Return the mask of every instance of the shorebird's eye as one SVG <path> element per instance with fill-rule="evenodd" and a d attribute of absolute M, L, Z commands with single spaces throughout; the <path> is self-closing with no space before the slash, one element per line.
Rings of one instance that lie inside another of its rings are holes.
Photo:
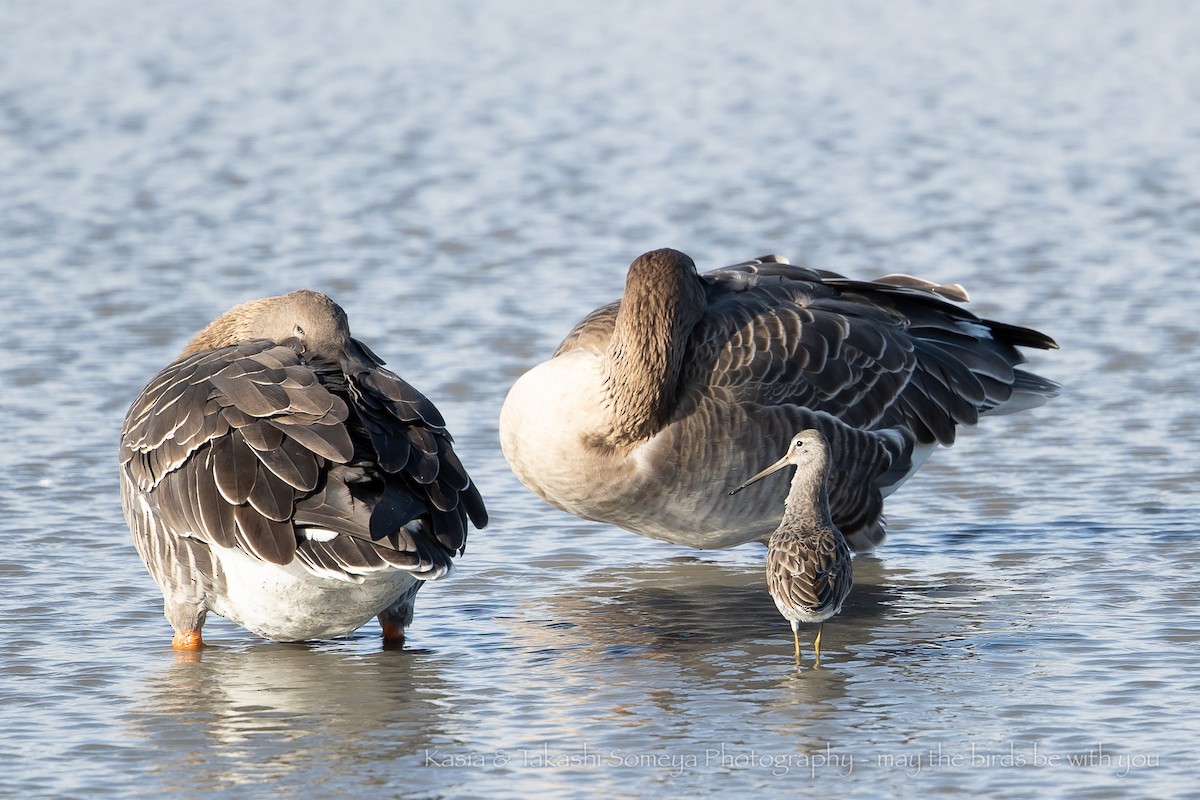
<path fill-rule="evenodd" d="M 294 326 L 294 334 L 298 337 L 304 337 L 304 329 L 299 325 Z"/>

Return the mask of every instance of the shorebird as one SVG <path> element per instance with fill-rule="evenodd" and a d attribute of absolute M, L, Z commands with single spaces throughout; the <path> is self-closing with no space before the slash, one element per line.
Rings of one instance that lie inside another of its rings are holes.
<path fill-rule="evenodd" d="M 206 615 L 211 610 L 270 640 L 293 641 L 344 636 L 377 616 L 387 645 L 402 643 L 421 583 L 446 575 L 465 547 L 468 518 L 478 529 L 486 526 L 487 512 L 476 488 L 454 452 L 442 415 L 426 397 L 383 366 L 383 360 L 351 336 L 345 311 L 322 293 L 304 290 L 241 304 L 218 317 L 193 338 L 177 359 L 154 377 L 133 403 L 123 425 L 119 453 L 122 506 L 138 552 L 164 594 L 164 614 L 174 629 L 173 647 L 183 650 L 199 649 Z"/>
<path fill-rule="evenodd" d="M 795 466 L 780 525 L 768 538 L 766 576 L 768 589 L 780 613 L 789 621 L 794 638 L 796 665 L 801 666 L 801 651 L 798 630 L 799 622 L 818 623 L 818 631 L 814 641 L 815 667 L 820 665 L 820 644 L 824 621 L 839 613 L 854 584 L 850 546 L 832 520 L 827 487 L 831 458 L 827 443 L 819 431 L 811 429 L 799 432 L 792 439 L 784 456 L 734 489 L 731 495 L 790 465 Z"/>
<path fill-rule="evenodd" d="M 829 497 L 833 521 L 856 551 L 870 550 L 883 539 L 882 499 L 909 478 L 937 446 L 952 444 L 958 425 L 974 425 L 982 415 L 1009 413 L 1041 405 L 1058 392 L 1057 384 L 1015 367 L 1025 361 L 1017 347 L 1057 348 L 1051 338 L 1030 329 L 979 318 L 954 303 L 968 299 L 963 288 L 895 274 L 867 282 L 789 264 L 772 255 L 699 275 L 691 257 L 665 248 L 642 255 L 630 265 L 623 298 L 590 313 L 566 337 L 551 359 L 521 375 L 507 395 L 499 420 L 502 449 L 517 478 L 551 505 L 585 518 L 607 522 L 647 536 L 697 548 L 722 548 L 769 537 L 779 524 L 787 485 L 778 478 L 765 480 L 729 499 L 735 477 L 760 471 L 800 429 L 817 428 L 830 445 Z"/>

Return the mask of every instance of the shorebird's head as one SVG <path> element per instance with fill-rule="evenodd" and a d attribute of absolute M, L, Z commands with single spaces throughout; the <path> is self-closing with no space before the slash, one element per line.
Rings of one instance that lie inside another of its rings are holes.
<path fill-rule="evenodd" d="M 818 471 L 826 464 L 828 447 L 824 437 L 817 429 L 806 429 L 797 433 L 791 440 L 784 456 L 731 491 L 730 495 L 735 494 L 750 485 L 788 466 L 798 466 L 798 471 Z"/>

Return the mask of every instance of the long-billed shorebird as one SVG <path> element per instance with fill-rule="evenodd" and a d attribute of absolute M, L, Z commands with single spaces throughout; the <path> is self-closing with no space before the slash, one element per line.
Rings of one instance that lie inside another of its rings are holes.
<path fill-rule="evenodd" d="M 550 504 L 582 517 L 606 522 L 649 536 L 698 548 L 720 548 L 768 538 L 779 524 L 788 485 L 778 478 L 761 481 L 733 498 L 726 497 L 738 477 L 762 470 L 799 429 L 818 429 L 830 445 L 829 497 L 833 521 L 855 550 L 868 550 L 883 539 L 882 499 L 909 478 L 936 446 L 952 444 L 958 424 L 974 425 L 982 415 L 1009 413 L 1041 405 L 1058 392 L 1055 383 L 1015 367 L 1025 361 L 1017 347 L 1056 348 L 1054 341 L 1040 332 L 977 317 L 951 301 L 966 301 L 965 290 L 897 274 L 865 282 L 767 257 L 698 275 L 691 257 L 668 248 L 644 254 L 630 265 L 623 298 L 591 313 L 568 334 L 551 359 L 523 374 L 508 394 L 500 416 L 501 445 L 517 478 Z"/>
<path fill-rule="evenodd" d="M 371 350 L 351 336 L 345 312 L 327 296 L 308 290 L 242 304 L 221 315 L 192 339 L 177 360 L 160 372 L 133 402 L 123 425 L 120 447 L 121 502 L 138 552 L 164 594 L 164 613 L 174 629 L 174 648 L 200 648 L 205 615 L 211 610 L 270 640 L 293 641 L 343 636 L 378 616 L 386 643 L 401 643 L 412 616 L 416 593 L 424 581 L 445 576 L 464 549 L 468 520 L 481 529 L 488 518 L 478 491 L 455 454 L 441 414 L 429 400 L 389 370 Z"/>
<path fill-rule="evenodd" d="M 767 540 L 766 578 L 768 589 L 780 613 L 789 621 L 794 638 L 796 665 L 801 666 L 801 651 L 798 633 L 799 622 L 819 624 L 814 642 L 815 666 L 819 666 L 821 635 L 824 621 L 839 613 L 854 584 L 850 546 L 832 520 L 826 479 L 832 462 L 828 446 L 820 431 L 812 429 L 799 432 L 792 439 L 784 456 L 734 489 L 731 495 L 788 466 L 795 466 L 780 525 Z"/>

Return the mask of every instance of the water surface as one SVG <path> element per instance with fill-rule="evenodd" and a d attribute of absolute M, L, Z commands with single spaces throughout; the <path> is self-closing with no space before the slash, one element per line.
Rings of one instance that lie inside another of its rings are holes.
<path fill-rule="evenodd" d="M 586 789 L 611 797 L 855 795 L 1192 796 L 1197 764 L 1198 515 L 1200 194 L 1200 18 L 1188 3 L 617 3 L 593 10 L 572 4 L 155 5 L 68 3 L 0 5 L 0 505 L 1 795 L 103 798 L 208 791 L 232 799 L 279 790 L 315 797 L 570 797 Z M 889 542 L 855 564 L 856 588 L 842 615 L 826 627 L 823 669 L 796 674 L 788 629 L 764 590 L 761 548 L 690 552 L 556 512 L 522 489 L 498 451 L 496 419 L 506 389 L 590 309 L 618 296 L 630 260 L 661 245 L 682 248 L 706 269 L 770 251 L 861 278 L 899 271 L 967 286 L 976 312 L 1050 332 L 1063 351 L 1036 355 L 1035 369 L 1066 386 L 1054 404 L 966 432 L 888 503 Z M 382 652 L 374 623 L 348 639 L 309 645 L 272 645 L 213 617 L 199 658 L 173 654 L 159 596 L 129 542 L 117 499 L 116 438 L 128 402 L 206 321 L 237 302 L 304 286 L 329 292 L 348 310 L 356 333 L 440 406 L 493 513 L 452 579 L 424 588 L 406 650 Z"/>

